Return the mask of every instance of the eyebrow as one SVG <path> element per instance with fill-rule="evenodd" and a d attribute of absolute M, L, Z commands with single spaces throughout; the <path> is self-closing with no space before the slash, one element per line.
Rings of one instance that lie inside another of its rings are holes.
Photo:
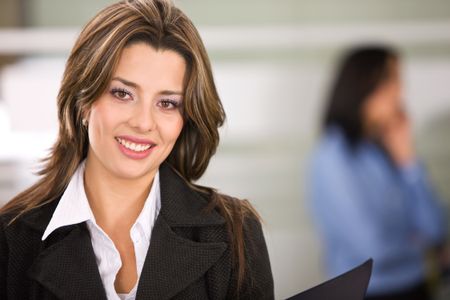
<path fill-rule="evenodd" d="M 133 88 L 140 89 L 140 87 L 138 84 L 120 77 L 115 77 L 111 79 L 114 80 L 121 82 L 123 84 Z M 166 90 L 162 90 L 164 91 L 160 91 L 159 94 L 164 95 L 183 95 L 183 92 L 178 91 Z"/>

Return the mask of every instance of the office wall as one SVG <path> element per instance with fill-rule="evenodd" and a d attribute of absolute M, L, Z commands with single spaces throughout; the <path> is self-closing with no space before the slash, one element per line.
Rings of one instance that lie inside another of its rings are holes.
<path fill-rule="evenodd" d="M 217 86 L 228 116 L 227 122 L 222 131 L 222 143 L 201 183 L 211 185 L 226 193 L 249 199 L 262 214 L 275 279 L 277 299 L 282 299 L 322 281 L 325 277 L 322 269 L 320 244 L 309 216 L 304 180 L 310 151 L 317 136 L 323 102 L 336 60 L 342 50 L 356 42 L 369 41 L 384 41 L 399 47 L 403 54 L 403 71 L 405 82 L 405 97 L 414 122 L 414 131 L 419 152 L 427 163 L 437 187 L 446 202 L 450 200 L 450 140 L 447 133 L 450 128 L 450 92 L 448 86 L 450 75 L 450 1 L 361 1 L 351 0 L 335 2 L 320 0 L 313 1 L 299 0 L 280 1 L 256 0 L 237 1 L 179 0 L 179 4 L 198 26 L 210 53 Z M 0 133 L 9 138 L 0 143 L 0 201 L 4 201 L 35 180 L 30 171 L 36 170 L 38 158 L 45 156 L 55 137 L 57 129 L 55 99 L 67 52 L 62 51 L 55 54 L 26 55 L 22 60 L 7 66 L 0 71 L 0 124 L 5 123 Z M 72 35 L 99 9 L 111 1 L 27 0 L 27 25 L 33 28 L 62 28 Z"/>

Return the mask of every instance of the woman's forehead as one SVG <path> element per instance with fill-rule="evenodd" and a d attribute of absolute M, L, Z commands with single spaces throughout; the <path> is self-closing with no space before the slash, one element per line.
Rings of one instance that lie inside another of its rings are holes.
<path fill-rule="evenodd" d="M 121 82 L 139 89 L 150 86 L 159 86 L 169 90 L 182 92 L 183 88 L 186 65 L 184 58 L 179 54 L 172 50 L 161 49 L 157 50 L 153 47 L 145 43 L 136 43 L 124 48 L 120 56 L 116 69 L 114 70 L 112 78 L 115 79 L 120 78 Z"/>

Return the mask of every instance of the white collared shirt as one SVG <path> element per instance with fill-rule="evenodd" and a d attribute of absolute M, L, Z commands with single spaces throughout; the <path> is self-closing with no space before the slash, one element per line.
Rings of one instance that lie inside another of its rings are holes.
<path fill-rule="evenodd" d="M 108 300 L 117 300 L 121 299 L 132 300 L 136 298 L 137 283 L 131 291 L 127 294 L 117 294 L 114 286 L 115 278 L 122 264 L 119 252 L 110 238 L 97 224 L 89 204 L 84 187 L 84 176 L 85 162 L 83 161 L 73 175 L 69 184 L 61 198 L 41 239 L 44 240 L 55 230 L 61 227 L 86 222 L 90 235 L 93 248 L 100 274 Z M 160 197 L 159 172 L 157 172 L 154 178 L 151 190 L 145 202 L 143 209 L 130 230 L 130 236 L 134 244 L 138 281 L 140 277 L 147 252 L 149 247 L 151 234 L 153 227 L 161 206 Z"/>

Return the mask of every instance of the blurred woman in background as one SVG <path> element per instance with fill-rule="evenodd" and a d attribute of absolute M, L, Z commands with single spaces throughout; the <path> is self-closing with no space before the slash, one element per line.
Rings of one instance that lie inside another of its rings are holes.
<path fill-rule="evenodd" d="M 219 143 L 218 129 L 225 121 L 225 114 L 215 86 L 208 56 L 197 30 L 185 14 L 166 0 L 128 0 L 111 5 L 96 15 L 81 32 L 69 57 L 58 97 L 59 136 L 47 159 L 39 181 L 6 204 L 0 211 L 0 299 L 273 299 L 273 282 L 267 249 L 258 215 L 248 202 L 217 193 L 214 189 L 193 184 L 203 174 Z"/>
<path fill-rule="evenodd" d="M 432 189 L 423 165 L 417 157 L 413 145 L 410 120 L 402 100 L 402 85 L 399 56 L 394 50 L 386 47 L 370 46 L 351 50 L 342 61 L 327 104 L 323 127 L 323 133 L 313 156 L 310 177 L 311 199 L 315 218 L 324 241 L 326 256 L 326 266 L 330 276 L 336 276 L 370 257 L 374 258 L 374 267 L 368 291 L 368 299 L 428 299 L 424 261 L 427 250 L 444 243 L 446 228 L 443 211 Z"/>

